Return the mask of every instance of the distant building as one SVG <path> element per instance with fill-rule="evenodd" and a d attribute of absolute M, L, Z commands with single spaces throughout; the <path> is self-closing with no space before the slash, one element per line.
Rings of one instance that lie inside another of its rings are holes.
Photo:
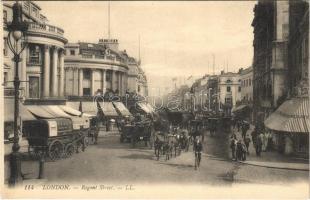
<path fill-rule="evenodd" d="M 249 68 L 243 69 L 241 68 L 239 72 L 240 72 L 241 90 L 241 94 L 240 101 L 236 101 L 236 106 L 233 111 L 236 115 L 236 116 L 242 118 L 240 119 L 245 119 L 251 122 L 252 122 L 253 118 L 253 111 L 252 113 L 253 105 L 253 68 L 251 67 L 247 67 Z"/>
<path fill-rule="evenodd" d="M 232 108 L 236 106 L 236 102 L 241 100 L 241 83 L 240 76 L 238 73 L 234 73 L 230 72 L 224 73 L 224 71 L 222 71 L 220 75 L 218 77 L 218 94 L 220 110 L 225 111 L 223 112 L 227 115 L 231 115 L 231 112 Z"/>
<path fill-rule="evenodd" d="M 249 67 L 240 71 L 241 89 L 241 101 L 248 102 L 252 102 L 253 100 L 253 68 L 251 67 Z"/>
<path fill-rule="evenodd" d="M 134 58 L 133 57 L 129 57 L 128 60 L 128 69 L 129 67 L 128 76 L 128 84 L 127 91 L 130 92 L 136 93 L 142 96 L 148 96 L 148 84 L 146 76 L 140 65 L 141 63 Z"/>

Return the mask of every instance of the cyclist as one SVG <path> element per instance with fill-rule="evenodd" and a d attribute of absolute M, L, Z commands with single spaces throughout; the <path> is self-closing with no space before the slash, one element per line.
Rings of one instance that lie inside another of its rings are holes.
<path fill-rule="evenodd" d="M 193 146 L 195 155 L 195 168 L 196 170 L 198 166 L 199 167 L 201 159 L 201 155 L 203 148 L 201 141 L 198 139 L 197 139 Z"/>

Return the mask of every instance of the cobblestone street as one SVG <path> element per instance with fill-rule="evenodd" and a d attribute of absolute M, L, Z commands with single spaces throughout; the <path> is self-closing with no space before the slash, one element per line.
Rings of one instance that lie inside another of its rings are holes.
<path fill-rule="evenodd" d="M 227 142 L 227 136 L 223 135 L 216 137 L 211 137 L 207 134 L 204 146 L 206 147 L 202 159 L 201 167 L 197 170 L 194 169 L 194 156 L 191 147 L 189 152 L 182 152 L 180 156 L 167 161 L 161 156 L 158 162 L 154 156 L 154 150 L 144 147 L 143 143 L 139 144 L 136 148 L 132 148 L 129 143 L 119 143 L 119 137 L 116 133 L 111 135 L 101 135 L 97 145 L 89 145 L 85 152 L 74 154 L 73 157 L 52 162 L 45 162 L 45 181 L 49 183 L 56 182 L 76 182 L 90 183 L 94 182 L 101 183 L 121 183 L 125 184 L 129 183 L 150 184 L 164 183 L 181 184 L 194 184 L 223 185 L 229 186 L 236 183 L 271 184 L 276 184 L 299 183 L 308 181 L 308 171 L 277 169 L 273 169 L 257 166 L 253 166 L 236 162 L 232 162 L 228 156 L 229 154 Z M 35 178 L 38 172 L 38 162 L 28 161 L 23 163 L 23 169 L 24 173 L 31 172 L 32 174 L 28 177 Z"/>

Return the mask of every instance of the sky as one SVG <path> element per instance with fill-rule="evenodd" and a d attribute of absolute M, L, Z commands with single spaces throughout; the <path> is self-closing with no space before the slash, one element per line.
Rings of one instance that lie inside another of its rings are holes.
<path fill-rule="evenodd" d="M 158 77 L 164 77 L 169 81 L 173 77 L 185 77 L 194 76 L 200 77 L 206 74 L 213 74 L 213 65 L 215 75 L 222 70 L 236 71 L 241 67 L 245 68 L 251 65 L 253 56 L 253 29 L 251 25 L 254 15 L 253 10 L 255 1 L 182 1 L 162 1 L 158 2 L 146 1 L 133 2 L 129 1 L 110 1 L 110 27 L 111 37 L 119 40 L 121 50 L 125 49 L 132 56 L 138 58 L 139 53 L 139 35 L 142 67 L 151 81 L 148 85 L 155 86 L 163 83 L 156 81 Z M 36 3 L 42 8 L 42 13 L 49 19 L 49 23 L 64 29 L 66 38 L 71 42 L 81 41 L 98 43 L 99 38 L 108 38 L 108 1 L 71 1 L 65 2 L 41 1 Z"/>

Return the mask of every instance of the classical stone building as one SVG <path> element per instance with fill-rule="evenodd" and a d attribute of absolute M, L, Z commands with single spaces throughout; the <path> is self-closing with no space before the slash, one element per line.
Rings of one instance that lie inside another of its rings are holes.
<path fill-rule="evenodd" d="M 237 100 L 235 109 L 233 111 L 236 115 L 236 116 L 242 118 L 240 119 L 245 119 L 251 122 L 252 122 L 253 118 L 253 114 L 252 110 L 253 106 L 253 67 L 249 67 L 244 69 L 242 67 L 239 71 L 240 76 L 239 76 L 241 83 L 241 92 L 240 101 L 238 101 Z"/>
<path fill-rule="evenodd" d="M 21 83 L 20 87 L 22 97 L 27 100 L 32 99 L 63 98 L 64 94 L 64 46 L 67 42 L 67 40 L 64 36 L 64 30 L 58 27 L 49 24 L 47 19 L 41 12 L 41 8 L 36 3 L 28 1 L 23 1 L 21 2 L 23 9 L 23 19 L 29 22 L 29 27 L 26 36 L 26 41 L 28 44 L 22 54 L 22 60 L 19 64 L 19 72 Z M 3 47 L 4 63 L 3 73 L 4 79 L 4 95 L 7 97 L 14 96 L 13 90 L 14 68 L 14 64 L 12 60 L 13 55 L 9 49 L 6 41 L 8 36 L 7 23 L 12 21 L 12 6 L 14 2 L 3 2 L 3 25 L 4 49 Z"/>
<path fill-rule="evenodd" d="M 308 158 L 309 154 L 309 132 L 310 128 L 309 111 L 309 75 L 308 71 L 309 63 L 309 2 L 301 0 L 299 1 L 259 1 L 254 10 L 255 16 L 253 21 L 254 31 L 254 60 L 253 64 L 254 80 L 254 100 L 256 121 L 259 125 L 262 121 L 267 131 L 271 131 L 273 136 L 274 148 L 286 154 L 293 154 Z"/>
<path fill-rule="evenodd" d="M 287 72 L 287 46 L 289 31 L 288 27 L 289 25 L 289 5 L 288 1 L 269 1 L 259 0 L 254 9 L 255 16 L 251 25 L 254 27 L 254 38 L 253 45 L 254 49 L 253 70 L 254 79 L 253 80 L 253 93 L 254 115 L 256 123 L 261 123 L 276 107 L 280 105 L 286 90 L 287 90 L 287 83 L 285 79 Z"/>
<path fill-rule="evenodd" d="M 128 76 L 128 85 L 127 89 L 129 93 L 130 92 L 136 93 L 142 96 L 148 96 L 148 84 L 147 79 L 145 73 L 141 67 L 141 62 L 132 57 L 129 57 L 128 60 L 128 69 L 129 67 Z"/>
<path fill-rule="evenodd" d="M 232 108 L 236 107 L 236 102 L 241 100 L 241 82 L 240 78 L 239 73 L 234 73 L 230 72 L 224 73 L 224 71 L 222 71 L 220 75 L 218 77 L 218 94 L 220 110 L 223 110 L 226 115 L 230 115 L 231 113 Z"/>
<path fill-rule="evenodd" d="M 65 96 L 94 96 L 98 90 L 103 92 L 103 93 L 111 91 L 115 94 L 123 96 L 128 92 L 136 93 L 143 96 L 147 96 L 147 81 L 144 73 L 140 66 L 140 62 L 137 62 L 135 58 L 131 57 L 127 54 L 126 50 L 120 51 L 118 46 L 119 44 L 117 39 L 100 39 L 97 44 L 84 42 L 74 43 L 68 43 L 65 47 L 66 49 L 65 54 Z"/>
<path fill-rule="evenodd" d="M 127 61 L 127 53 L 118 51 L 118 41 L 114 40 L 100 39 L 98 44 L 81 42 L 77 43 L 70 43 L 65 46 L 66 50 L 65 61 L 65 83 L 66 87 L 65 92 L 65 96 L 94 96 L 98 90 L 103 92 L 111 91 L 119 95 L 124 95 L 127 89 L 128 68 Z"/>

